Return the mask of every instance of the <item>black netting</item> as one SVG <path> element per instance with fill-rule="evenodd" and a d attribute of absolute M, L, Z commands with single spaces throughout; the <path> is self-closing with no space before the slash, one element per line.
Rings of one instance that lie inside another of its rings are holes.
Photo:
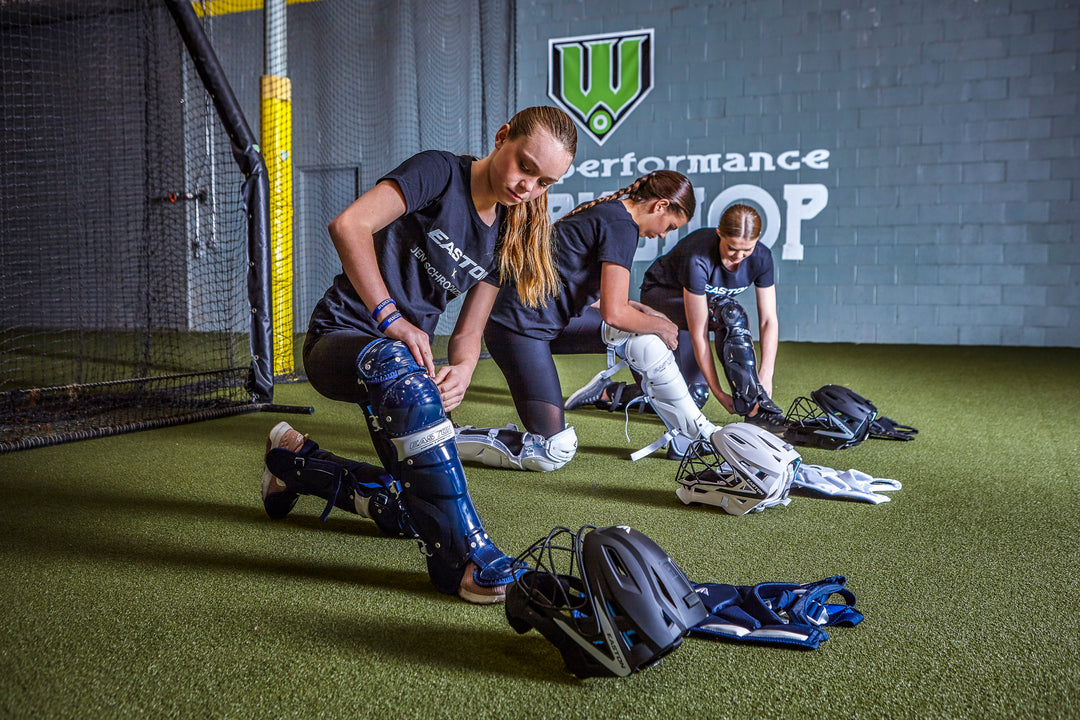
<path fill-rule="evenodd" d="M 248 277 L 248 221 L 241 190 L 244 183 L 232 146 L 164 0 L 0 0 L 0 451 L 196 419 L 252 407 L 253 392 L 267 375 L 294 376 L 292 361 L 312 308 L 341 267 L 326 231 L 329 221 L 397 164 L 423 148 L 486 155 L 497 130 L 515 111 L 513 50 L 514 4 L 503 0 L 323 0 L 311 2 L 194 3 L 201 26 L 250 126 L 260 138 L 267 169 L 271 276 L 262 292 L 275 300 L 263 327 L 273 324 L 274 372 L 261 372 L 268 358 L 252 340 Z M 436 331 L 445 339 L 457 316 L 452 306 Z"/>
<path fill-rule="evenodd" d="M 118 0 L 0 2 L 0 386 L 0 451 L 213 416 L 250 406 L 250 312 L 246 294 L 247 264 L 246 218 L 240 191 L 243 181 L 224 131 L 183 47 L 173 19 L 160 1 Z"/>

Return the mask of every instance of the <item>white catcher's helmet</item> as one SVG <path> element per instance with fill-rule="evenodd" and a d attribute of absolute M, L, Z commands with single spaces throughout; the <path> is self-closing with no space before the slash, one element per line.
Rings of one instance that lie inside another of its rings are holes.
<path fill-rule="evenodd" d="M 731 515 L 742 515 L 750 511 L 761 510 L 785 500 L 801 461 L 799 452 L 762 428 L 746 423 L 732 423 L 715 431 L 708 442 L 700 440 L 692 444 L 681 464 L 676 478 L 679 484 L 676 494 L 685 505 L 700 503 L 719 506 Z"/>

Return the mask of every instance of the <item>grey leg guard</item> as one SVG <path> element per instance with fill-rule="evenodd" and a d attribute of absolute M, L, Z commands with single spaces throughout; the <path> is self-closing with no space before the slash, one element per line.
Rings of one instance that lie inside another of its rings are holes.
<path fill-rule="evenodd" d="M 612 328 L 605 323 L 601 329 L 605 343 L 634 370 L 643 376 L 642 385 L 653 409 L 662 420 L 669 431 L 668 437 L 678 434 L 690 439 L 709 438 L 716 428 L 703 414 L 692 397 L 676 362 L 674 355 L 657 335 L 630 333 Z"/>
<path fill-rule="evenodd" d="M 512 582 L 524 570 L 495 546 L 486 533 L 468 492 L 465 475 L 456 449 L 452 424 L 446 417 L 439 392 L 433 381 L 412 357 L 407 347 L 399 341 L 379 339 L 366 346 L 357 359 L 358 376 L 369 392 L 371 415 L 378 432 L 385 432 L 393 446 L 394 456 L 387 468 L 401 486 L 400 498 L 411 519 L 427 559 L 429 574 L 437 589 L 446 594 L 460 593 L 464 571 L 470 562 L 477 566 L 471 579 L 479 588 L 498 588 Z"/>
<path fill-rule="evenodd" d="M 575 454 L 578 445 L 576 433 L 572 425 L 547 439 L 541 435 L 520 431 L 512 424 L 502 428 L 479 428 L 468 426 L 455 428 L 455 441 L 461 461 L 479 462 L 487 466 L 544 472 L 558 469 L 571 460 Z"/>
<path fill-rule="evenodd" d="M 320 448 L 308 438 L 300 450 L 294 453 L 282 448 L 273 448 L 266 455 L 266 467 L 279 482 L 264 495 L 264 506 L 269 516 L 276 519 L 286 515 L 290 512 L 298 495 L 313 495 L 328 501 L 320 519 L 325 520 L 334 506 L 348 512 L 372 519 L 384 534 L 399 537 L 416 537 L 408 517 L 397 498 L 394 479 L 380 469 L 368 464 L 339 457 Z"/>
<path fill-rule="evenodd" d="M 782 415 L 783 411 L 774 403 L 761 385 L 756 370 L 756 356 L 745 310 L 737 301 L 728 297 L 716 297 L 710 301 L 710 328 L 714 333 L 716 352 L 721 361 L 731 389 L 736 414 L 746 416 L 757 407 L 760 413 L 771 415 Z"/>

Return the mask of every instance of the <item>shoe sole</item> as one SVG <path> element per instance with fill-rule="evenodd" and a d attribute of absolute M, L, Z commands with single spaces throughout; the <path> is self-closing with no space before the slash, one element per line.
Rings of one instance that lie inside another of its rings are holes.
<path fill-rule="evenodd" d="M 493 595 L 475 593 L 460 587 L 458 593 L 459 597 L 468 602 L 481 605 L 492 605 L 506 602 L 506 585 L 493 588 L 490 589 L 500 593 Z"/>
<path fill-rule="evenodd" d="M 266 451 L 268 453 L 270 449 L 277 447 L 286 433 L 294 429 L 285 421 L 281 421 L 271 430 L 268 436 Z M 270 473 L 269 468 L 264 465 L 261 488 L 261 495 L 264 502 L 270 490 L 270 484 L 274 480 L 274 476 Z"/>

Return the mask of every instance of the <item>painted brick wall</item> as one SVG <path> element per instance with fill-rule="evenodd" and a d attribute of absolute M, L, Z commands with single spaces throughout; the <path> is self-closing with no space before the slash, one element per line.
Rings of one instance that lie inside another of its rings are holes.
<path fill-rule="evenodd" d="M 1080 5 L 1073 0 L 926 0 L 874 4 L 847 0 L 733 0 L 724 3 L 647 1 L 517 0 L 518 105 L 548 104 L 548 39 L 654 28 L 655 81 L 652 91 L 601 146 L 582 134 L 574 173 L 552 190 L 556 215 L 588 197 L 623 187 L 658 163 L 689 175 L 699 194 L 699 214 L 684 231 L 712 223 L 729 200 L 720 195 L 737 185 L 769 215 L 765 235 L 776 259 L 782 340 L 1080 347 L 1080 122 L 1078 118 Z M 674 244 L 670 235 L 666 242 L 639 245 L 635 285 L 653 257 Z M 689 156 L 721 155 L 723 170 L 702 173 Z M 815 215 L 806 196 L 823 190 L 828 200 Z M 805 162 L 813 150 L 827 151 L 826 161 Z M 599 160 L 588 178 L 580 171 L 587 160 Z"/>

